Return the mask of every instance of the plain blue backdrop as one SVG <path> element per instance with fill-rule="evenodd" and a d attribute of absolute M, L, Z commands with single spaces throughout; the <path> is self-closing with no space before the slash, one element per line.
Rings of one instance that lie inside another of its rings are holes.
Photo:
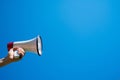
<path fill-rule="evenodd" d="M 39 57 L 39 56 L 32 53 L 26 53 L 25 57 L 21 61 L 7 65 L 7 66 L 0 68 L 0 80 L 120 80 L 120 0 L 0 0 L 0 58 L 7 56 L 7 48 L 6 46 L 8 42 L 13 41 L 17 41 L 30 39 L 35 37 L 39 34 L 42 38 L 43 42 L 43 55 Z"/>

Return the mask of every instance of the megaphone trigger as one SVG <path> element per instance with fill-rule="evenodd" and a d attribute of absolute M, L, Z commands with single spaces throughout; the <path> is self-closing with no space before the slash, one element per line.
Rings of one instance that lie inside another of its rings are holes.
<path fill-rule="evenodd" d="M 20 58 L 20 53 L 19 55 L 17 50 L 15 50 L 14 53 L 14 57 L 16 58 Z"/>
<path fill-rule="evenodd" d="M 19 54 L 17 50 L 15 51 L 14 52 L 14 58 L 22 58 L 22 54 L 20 52 Z"/>

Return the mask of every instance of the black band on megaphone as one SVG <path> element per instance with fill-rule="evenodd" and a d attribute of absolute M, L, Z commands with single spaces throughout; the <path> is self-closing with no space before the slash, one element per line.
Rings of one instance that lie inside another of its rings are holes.
<path fill-rule="evenodd" d="M 39 53 L 39 49 L 38 46 L 39 48 L 38 44 L 38 42 L 39 44 L 38 39 L 36 39 L 36 42 L 37 52 L 40 57 L 41 55 L 40 51 Z M 37 35 L 39 36 L 36 38 L 40 38 L 41 43 L 40 41 L 41 45 L 41 50 L 42 52 L 42 48 L 43 44 L 42 46 L 42 40 L 41 36 Z"/>
<path fill-rule="evenodd" d="M 12 48 L 13 48 L 13 42 L 9 42 L 7 45 L 8 51 Z"/>

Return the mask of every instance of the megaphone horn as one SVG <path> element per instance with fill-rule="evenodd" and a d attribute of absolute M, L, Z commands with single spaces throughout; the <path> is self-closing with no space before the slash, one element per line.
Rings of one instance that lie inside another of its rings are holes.
<path fill-rule="evenodd" d="M 12 48 L 16 47 L 20 47 L 24 49 L 25 51 L 32 52 L 36 53 L 41 56 L 42 54 L 42 40 L 40 36 L 38 34 L 38 36 L 32 39 L 23 41 L 9 42 L 7 45 L 8 51 Z"/>

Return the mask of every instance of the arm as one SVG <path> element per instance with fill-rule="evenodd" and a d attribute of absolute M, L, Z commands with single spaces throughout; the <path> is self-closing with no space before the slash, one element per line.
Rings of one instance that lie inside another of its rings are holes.
<path fill-rule="evenodd" d="M 0 67 L 4 66 L 12 62 L 7 58 L 9 57 L 5 57 L 5 58 L 0 59 Z"/>
<path fill-rule="evenodd" d="M 0 67 L 4 66 L 13 62 L 19 61 L 24 55 L 25 53 L 23 49 L 21 48 L 14 48 L 10 49 L 10 51 L 8 53 L 7 57 L 0 59 Z M 17 50 L 19 55 L 20 55 L 20 58 L 15 58 L 14 55 L 14 51 Z"/>

